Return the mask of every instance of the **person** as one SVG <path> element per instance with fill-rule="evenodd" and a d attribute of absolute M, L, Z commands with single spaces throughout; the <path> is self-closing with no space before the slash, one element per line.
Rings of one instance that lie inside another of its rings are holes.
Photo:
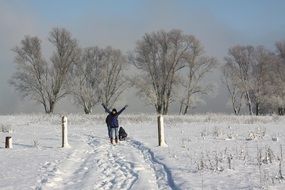
<path fill-rule="evenodd" d="M 108 114 L 108 116 L 106 118 L 106 122 L 108 129 L 108 135 L 112 144 L 117 143 L 118 143 L 118 128 L 119 126 L 118 117 L 128 106 L 129 105 L 125 105 L 121 110 L 117 112 L 117 111 L 114 107 L 111 112 L 103 103 L 102 105 L 103 107 Z"/>

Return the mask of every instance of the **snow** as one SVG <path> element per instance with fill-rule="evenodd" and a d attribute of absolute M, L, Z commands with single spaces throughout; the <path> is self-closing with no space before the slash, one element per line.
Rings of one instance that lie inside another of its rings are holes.
<path fill-rule="evenodd" d="M 0 189 L 17 189 L 21 190 L 30 189 L 104 189 L 189 189 L 285 189 L 285 182 L 279 174 L 279 165 L 281 160 L 281 172 L 284 172 L 284 160 L 281 156 L 281 147 L 283 152 L 285 139 L 284 118 L 276 116 L 237 116 L 208 114 L 204 115 L 184 116 L 165 116 L 164 120 L 165 126 L 165 139 L 168 147 L 158 147 L 157 122 L 155 115 L 122 115 L 119 119 L 121 124 L 129 135 L 127 141 L 123 141 L 116 145 L 111 145 L 107 137 L 107 129 L 105 123 L 105 115 L 81 115 L 71 114 L 67 115 L 68 121 L 68 139 L 70 148 L 61 148 L 61 115 L 34 115 L 20 115 L 0 116 Z M 6 136 L 13 136 L 13 149 L 4 149 Z"/>

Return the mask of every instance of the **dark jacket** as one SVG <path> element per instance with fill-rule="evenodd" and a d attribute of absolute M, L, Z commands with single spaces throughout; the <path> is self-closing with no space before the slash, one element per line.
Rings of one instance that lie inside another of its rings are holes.
<path fill-rule="evenodd" d="M 109 114 L 106 119 L 106 121 L 107 125 L 111 127 L 111 128 L 115 128 L 119 127 L 118 116 L 125 110 L 127 106 L 123 107 L 120 111 L 116 112 L 116 114 L 113 114 L 112 111 L 111 111 L 103 104 L 102 103 L 103 108 L 104 106 L 105 112 L 109 113 Z"/>

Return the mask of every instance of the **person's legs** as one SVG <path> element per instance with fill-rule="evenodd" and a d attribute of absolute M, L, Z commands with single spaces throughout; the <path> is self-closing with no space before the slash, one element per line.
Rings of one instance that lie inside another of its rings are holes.
<path fill-rule="evenodd" d="M 118 127 L 116 127 L 115 129 L 114 127 L 115 135 L 115 142 L 118 143 L 119 134 L 118 133 Z"/>
<path fill-rule="evenodd" d="M 108 136 L 111 140 L 112 137 L 111 132 L 111 128 L 108 124 L 107 126 L 108 130 Z"/>
<path fill-rule="evenodd" d="M 111 143 L 113 144 L 116 136 L 115 132 L 116 134 L 115 129 L 117 128 L 110 128 L 111 134 Z"/>

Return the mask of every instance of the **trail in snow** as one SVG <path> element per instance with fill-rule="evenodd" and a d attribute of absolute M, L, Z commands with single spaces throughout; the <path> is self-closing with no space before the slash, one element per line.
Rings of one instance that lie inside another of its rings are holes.
<path fill-rule="evenodd" d="M 61 162 L 47 163 L 43 166 L 44 174 L 39 182 L 38 189 L 66 189 L 70 190 L 75 189 L 100 189 L 104 190 L 119 189 L 123 190 L 132 189 L 146 189 L 150 190 L 161 189 L 178 189 L 173 180 L 170 172 L 165 165 L 158 161 L 151 150 L 138 141 L 132 140 L 121 142 L 117 145 L 112 145 L 107 143 L 106 139 L 89 136 L 89 140 L 80 147 L 75 149 L 68 157 L 67 159 Z"/>
<path fill-rule="evenodd" d="M 144 160 L 148 160 L 149 164 L 153 167 L 154 171 L 156 171 L 156 175 L 158 186 L 162 188 L 169 186 L 171 189 L 180 190 L 180 189 L 175 183 L 173 179 L 171 171 L 168 168 L 168 167 L 157 159 L 155 157 L 154 153 L 148 148 L 144 146 L 141 142 L 134 140 L 132 140 L 131 143 L 132 146 L 141 151 L 144 156 Z"/>

